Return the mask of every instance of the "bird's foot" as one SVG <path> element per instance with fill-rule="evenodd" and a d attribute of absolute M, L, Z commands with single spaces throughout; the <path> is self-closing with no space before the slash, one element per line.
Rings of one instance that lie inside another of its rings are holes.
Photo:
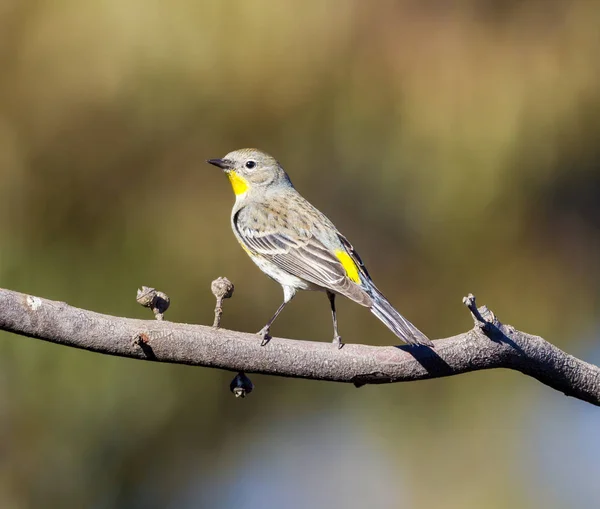
<path fill-rule="evenodd" d="M 344 343 L 342 343 L 342 339 L 341 336 L 337 335 L 335 336 L 334 337 L 332 342 L 335 346 L 336 344 L 339 350 L 340 349 L 344 346 Z"/>
<path fill-rule="evenodd" d="M 257 333 L 262 340 L 261 342 L 261 346 L 266 346 L 271 339 L 270 333 L 270 328 L 266 326 Z"/>

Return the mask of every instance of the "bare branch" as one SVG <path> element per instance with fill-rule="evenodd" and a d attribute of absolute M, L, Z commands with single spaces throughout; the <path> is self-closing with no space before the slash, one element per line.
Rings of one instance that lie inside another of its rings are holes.
<path fill-rule="evenodd" d="M 51 342 L 106 354 L 154 361 L 185 364 L 224 369 L 232 371 L 351 383 L 357 385 L 401 382 L 444 377 L 483 369 L 506 368 L 520 371 L 565 394 L 600 406 L 600 368 L 571 356 L 537 336 L 530 335 L 503 324 L 485 307 L 476 308 L 474 296 L 466 297 L 465 302 L 473 314 L 477 326 L 463 334 L 435 341 L 435 348 L 399 346 L 379 347 L 347 343 L 341 351 L 332 343 L 275 338 L 262 348 L 257 335 L 203 326 L 152 320 L 140 320 L 110 316 L 72 307 L 67 304 L 0 289 L 0 329 Z"/>

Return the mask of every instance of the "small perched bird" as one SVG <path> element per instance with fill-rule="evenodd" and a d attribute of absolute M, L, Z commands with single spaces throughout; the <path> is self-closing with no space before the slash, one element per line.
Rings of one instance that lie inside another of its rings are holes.
<path fill-rule="evenodd" d="M 271 325 L 298 290 L 316 290 L 325 291 L 330 301 L 334 332 L 333 342 L 341 348 L 342 344 L 338 331 L 335 303 L 336 294 L 342 295 L 368 308 L 392 331 L 408 344 L 433 346 L 432 342 L 411 323 L 396 311 L 374 284 L 358 254 L 350 243 L 337 229 L 331 221 L 298 193 L 283 168 L 273 157 L 255 149 L 241 149 L 229 153 L 223 159 L 211 159 L 207 162 L 222 169 L 228 176 L 236 197 L 231 216 L 232 229 L 242 247 L 259 269 L 283 286 L 284 300 L 275 313 L 259 333 L 263 345 L 268 342 Z"/>

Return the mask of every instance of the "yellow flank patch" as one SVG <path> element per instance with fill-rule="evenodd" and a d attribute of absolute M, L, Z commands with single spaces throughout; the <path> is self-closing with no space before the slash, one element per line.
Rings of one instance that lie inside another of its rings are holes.
<path fill-rule="evenodd" d="M 339 260 L 344 268 L 349 279 L 350 279 L 356 283 L 360 283 L 360 280 L 358 268 L 356 264 L 347 252 L 342 250 L 335 251 L 335 255 Z"/>
<path fill-rule="evenodd" d="M 239 195 L 243 194 L 248 191 L 249 186 L 248 182 L 244 178 L 240 176 L 234 171 L 229 171 L 227 174 L 232 186 L 235 195 Z"/>

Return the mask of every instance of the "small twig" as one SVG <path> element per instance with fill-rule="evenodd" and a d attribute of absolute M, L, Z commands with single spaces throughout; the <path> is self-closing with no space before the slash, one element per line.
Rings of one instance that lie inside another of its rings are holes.
<path fill-rule="evenodd" d="M 491 330 L 496 320 L 494 313 L 485 306 L 477 309 L 476 303 L 476 299 L 474 295 L 470 293 L 467 297 L 463 297 L 463 304 L 470 310 L 475 326 L 487 332 Z"/>
<path fill-rule="evenodd" d="M 164 320 L 164 314 L 170 306 L 170 298 L 163 292 L 158 291 L 150 287 L 142 286 L 142 288 L 137 290 L 137 295 L 136 299 L 138 303 L 144 307 L 151 308 L 155 316 L 156 320 Z"/>
<path fill-rule="evenodd" d="M 232 297 L 234 290 L 234 285 L 226 277 L 219 277 L 211 283 L 211 290 L 216 299 L 216 306 L 214 312 L 214 317 L 213 328 L 220 328 L 220 325 L 223 312 L 223 300 Z M 253 391 L 254 386 L 250 379 L 246 376 L 244 372 L 240 371 L 233 379 L 230 384 L 230 390 L 236 398 L 244 398 Z"/>
<path fill-rule="evenodd" d="M 250 379 L 246 376 L 244 372 L 240 371 L 234 378 L 230 384 L 230 391 L 234 394 L 236 398 L 244 398 L 253 391 L 254 386 Z"/>
<path fill-rule="evenodd" d="M 234 286 L 226 277 L 220 277 L 212 282 L 211 287 L 212 292 L 216 299 L 216 305 L 214 313 L 215 315 L 213 325 L 214 328 L 220 328 L 221 319 L 223 312 L 223 300 L 232 297 L 234 290 Z"/>

